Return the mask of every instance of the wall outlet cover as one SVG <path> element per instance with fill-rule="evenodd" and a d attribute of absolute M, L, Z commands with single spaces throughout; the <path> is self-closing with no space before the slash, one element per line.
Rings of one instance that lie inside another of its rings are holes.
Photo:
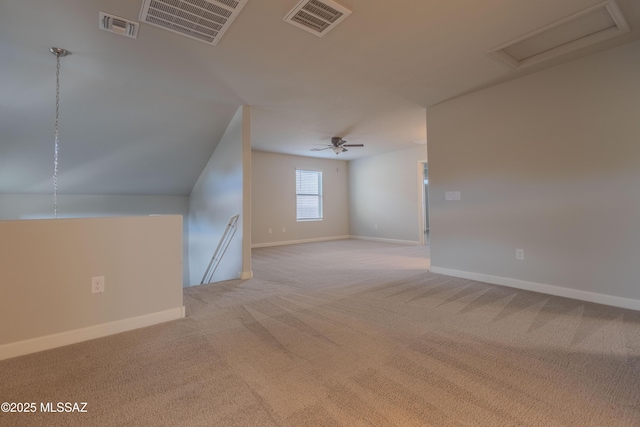
<path fill-rule="evenodd" d="M 96 277 L 92 277 L 91 282 L 91 293 L 103 293 L 105 290 L 105 277 L 103 276 L 100 276 Z"/>

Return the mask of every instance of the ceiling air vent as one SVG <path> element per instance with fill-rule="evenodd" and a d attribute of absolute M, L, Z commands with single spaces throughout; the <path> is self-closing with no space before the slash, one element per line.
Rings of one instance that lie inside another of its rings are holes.
<path fill-rule="evenodd" d="M 336 3 L 330 0 L 301 0 L 294 8 L 284 19 L 291 24 L 315 35 L 321 37 L 331 30 L 339 23 L 352 13 L 351 11 Z"/>
<path fill-rule="evenodd" d="M 610 0 L 556 22 L 489 51 L 489 55 L 516 69 L 528 66 L 582 48 L 586 47 L 631 31 L 615 1 Z"/>
<path fill-rule="evenodd" d="M 215 46 L 245 5 L 248 0 L 144 0 L 139 20 Z"/>
<path fill-rule="evenodd" d="M 139 23 L 132 21 L 113 15 L 100 11 L 99 14 L 99 28 L 108 31 L 131 38 L 137 38 Z"/>

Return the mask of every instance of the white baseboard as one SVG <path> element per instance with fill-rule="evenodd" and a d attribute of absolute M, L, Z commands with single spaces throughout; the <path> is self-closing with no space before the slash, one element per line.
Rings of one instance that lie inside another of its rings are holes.
<path fill-rule="evenodd" d="M 247 271 L 245 272 L 240 272 L 239 277 L 242 280 L 247 280 L 253 278 L 253 271 Z"/>
<path fill-rule="evenodd" d="M 78 329 L 30 339 L 22 341 L 6 344 L 0 346 L 0 360 L 2 360 L 37 352 L 64 346 L 102 337 L 179 319 L 185 317 L 185 306 L 175 308 L 163 311 L 115 321 Z"/>
<path fill-rule="evenodd" d="M 382 238 L 369 237 L 359 236 L 349 236 L 350 239 L 360 240 L 373 241 L 387 243 L 402 244 L 407 245 L 411 245 L 415 246 L 422 245 L 419 241 L 414 241 L 402 240 Z"/>
<path fill-rule="evenodd" d="M 297 244 L 319 242 L 325 241 L 340 240 L 350 239 L 350 236 L 346 235 L 344 236 L 337 236 L 314 238 L 286 241 L 275 242 L 263 243 L 252 244 L 250 248 L 257 248 L 279 246 Z"/>
<path fill-rule="evenodd" d="M 640 310 L 640 300 L 614 296 L 587 291 L 521 280 L 516 279 L 490 275 L 431 266 L 430 272 L 477 281 L 547 294 L 606 305 L 635 310 Z"/>

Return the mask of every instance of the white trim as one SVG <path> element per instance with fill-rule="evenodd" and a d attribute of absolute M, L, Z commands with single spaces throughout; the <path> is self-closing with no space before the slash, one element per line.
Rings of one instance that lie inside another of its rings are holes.
<path fill-rule="evenodd" d="M 422 245 L 420 241 L 414 241 L 402 240 L 382 238 L 371 237 L 359 236 L 349 236 L 350 239 L 358 240 L 373 241 L 386 243 L 401 244 L 407 245 L 418 246 Z"/>
<path fill-rule="evenodd" d="M 337 236 L 314 238 L 285 241 L 273 242 L 252 244 L 251 248 L 257 248 L 279 246 L 307 243 L 320 242 L 324 241 L 341 240 L 349 239 L 351 236 L 346 235 L 344 236 Z"/>
<path fill-rule="evenodd" d="M 240 272 L 239 277 L 242 280 L 247 280 L 253 278 L 253 271 L 248 271 L 246 272 Z"/>
<path fill-rule="evenodd" d="M 179 319 L 185 317 L 185 306 L 180 306 L 172 309 L 105 323 L 74 330 L 44 336 L 2 345 L 0 347 L 0 360 L 2 360 L 37 352 L 51 349 L 124 332 L 157 324 Z"/>
<path fill-rule="evenodd" d="M 541 293 L 590 302 L 634 310 L 640 310 L 640 300 L 614 296 L 581 290 L 509 278 L 484 274 L 431 266 L 430 271 L 434 273 L 489 283 L 514 288 L 532 291 Z"/>

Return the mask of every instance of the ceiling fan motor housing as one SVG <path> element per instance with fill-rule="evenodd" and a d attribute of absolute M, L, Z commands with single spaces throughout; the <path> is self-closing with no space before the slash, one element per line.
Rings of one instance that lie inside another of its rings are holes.
<path fill-rule="evenodd" d="M 331 141 L 335 148 L 345 143 L 346 141 L 341 138 L 343 137 L 333 137 L 332 136 Z"/>

